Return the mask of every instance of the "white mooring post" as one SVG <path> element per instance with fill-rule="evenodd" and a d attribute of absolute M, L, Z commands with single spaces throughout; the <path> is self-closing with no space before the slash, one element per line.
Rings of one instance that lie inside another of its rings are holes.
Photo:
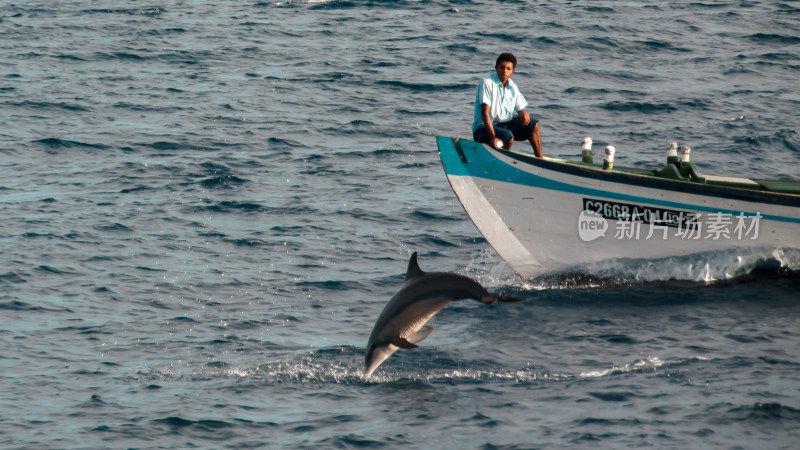
<path fill-rule="evenodd" d="M 691 160 L 690 154 L 691 152 L 691 148 L 687 145 L 682 145 L 681 148 L 681 164 L 688 164 Z"/>
<path fill-rule="evenodd" d="M 674 141 L 668 143 L 666 152 L 667 156 L 667 164 L 672 164 L 678 166 L 678 158 L 677 153 L 678 147 L 678 143 Z"/>
<path fill-rule="evenodd" d="M 589 163 L 589 164 L 593 163 L 592 146 L 592 139 L 589 137 L 584 137 L 582 141 L 582 162 L 585 163 Z"/>
<path fill-rule="evenodd" d="M 604 170 L 612 170 L 613 166 L 615 151 L 615 147 L 608 145 L 605 149 L 605 157 L 603 167 Z"/>

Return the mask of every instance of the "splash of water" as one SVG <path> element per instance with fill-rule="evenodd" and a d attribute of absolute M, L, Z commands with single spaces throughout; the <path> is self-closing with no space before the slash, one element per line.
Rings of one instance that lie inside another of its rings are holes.
<path fill-rule="evenodd" d="M 705 283 L 736 280 L 762 273 L 780 276 L 800 273 L 800 250 L 790 249 L 733 249 L 682 256 L 648 260 L 634 259 L 616 259 L 576 266 L 562 273 L 544 275 L 530 280 L 521 280 L 500 257 L 486 247 L 479 252 L 460 273 L 473 277 L 487 287 L 509 286 L 528 291 L 551 289 L 580 289 L 613 287 L 656 282 L 675 281 Z"/>

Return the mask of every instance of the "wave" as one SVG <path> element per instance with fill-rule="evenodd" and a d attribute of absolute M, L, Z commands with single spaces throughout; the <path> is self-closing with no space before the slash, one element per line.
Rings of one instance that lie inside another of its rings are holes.
<path fill-rule="evenodd" d="M 97 52 L 91 60 L 100 61 L 122 60 L 137 61 L 143 61 L 149 58 L 147 58 L 134 53 L 128 52 L 115 52 L 113 53 Z"/>
<path fill-rule="evenodd" d="M 703 253 L 685 256 L 656 259 L 625 259 L 611 260 L 578 266 L 561 274 L 550 275 L 531 280 L 532 284 L 547 288 L 604 288 L 671 281 L 687 281 L 708 284 L 712 283 L 754 281 L 765 278 L 769 280 L 776 278 L 794 279 L 800 276 L 800 250 L 751 249 L 747 250 L 734 249 L 725 251 Z"/>
<path fill-rule="evenodd" d="M 623 364 L 600 369 L 576 370 L 574 374 L 567 371 L 553 371 L 537 364 L 529 363 L 522 367 L 502 367 L 489 360 L 465 361 L 448 357 L 434 349 L 428 349 L 426 356 L 420 352 L 407 354 L 406 362 L 383 366 L 370 377 L 363 376 L 363 348 L 351 346 L 337 346 L 317 349 L 313 351 L 255 365 L 230 364 L 216 361 L 210 362 L 199 368 L 194 368 L 181 372 L 172 367 L 161 369 L 152 368 L 135 372 L 134 378 L 141 382 L 152 380 L 171 381 L 187 379 L 201 381 L 222 378 L 246 379 L 278 383 L 307 384 L 382 385 L 404 386 L 409 384 L 426 385 L 445 384 L 450 385 L 473 384 L 517 384 L 558 383 L 611 377 L 634 374 L 654 374 L 665 377 L 672 377 L 688 367 L 699 364 L 717 364 L 723 361 L 696 355 L 666 361 L 651 355 Z M 624 392 L 596 392 L 591 394 L 603 401 L 621 401 L 625 396 Z"/>
<path fill-rule="evenodd" d="M 40 265 L 34 270 L 48 274 L 57 275 L 70 275 L 76 273 L 65 269 L 61 269 L 47 265 Z"/>
<path fill-rule="evenodd" d="M 796 130 L 784 129 L 770 135 L 759 135 L 737 136 L 732 139 L 734 143 L 747 145 L 752 149 L 762 151 L 768 149 L 784 147 L 796 153 L 800 153 L 800 138 Z"/>
<path fill-rule="evenodd" d="M 300 142 L 288 139 L 284 139 L 280 138 L 271 137 L 267 139 L 268 148 L 272 150 L 292 150 L 299 147 L 303 147 Z"/>
<path fill-rule="evenodd" d="M 38 312 L 73 313 L 71 309 L 65 307 L 47 304 L 46 306 L 40 305 L 36 305 L 18 300 L 13 300 L 9 301 L 0 301 L 0 311 L 4 310 L 11 311 Z"/>
<path fill-rule="evenodd" d="M 775 402 L 761 402 L 751 405 L 747 405 L 734 407 L 723 413 L 719 420 L 724 423 L 731 422 L 740 422 L 768 424 L 781 421 L 800 422 L 800 409 L 798 409 Z"/>
<path fill-rule="evenodd" d="M 599 96 L 614 93 L 614 91 L 610 89 L 606 88 L 595 88 L 580 86 L 575 86 L 564 89 L 564 94 L 577 94 L 594 95 Z"/>
<path fill-rule="evenodd" d="M 800 44 L 800 36 L 784 35 L 780 34 L 764 33 L 758 33 L 751 35 L 747 36 L 746 38 L 756 42 L 765 44 L 770 45 L 782 44 L 789 45 L 793 45 Z"/>
<path fill-rule="evenodd" d="M 254 427 L 271 426 L 277 425 L 270 422 L 254 422 L 244 419 L 235 418 L 228 421 L 212 419 L 205 419 L 195 420 L 187 419 L 177 416 L 170 416 L 164 418 L 151 420 L 150 424 L 156 429 L 148 429 L 146 433 L 151 434 L 159 431 L 159 428 L 167 428 L 171 434 L 179 434 L 188 438 L 200 439 L 204 440 L 220 442 L 230 442 L 230 440 L 237 437 L 241 432 L 241 427 L 256 426 Z M 109 432 L 114 431 L 113 429 L 94 429 L 95 432 L 100 431 Z"/>
<path fill-rule="evenodd" d="M 416 92 L 435 92 L 454 91 L 458 92 L 474 90 L 475 86 L 472 84 L 460 83 L 438 84 L 405 82 L 397 80 L 382 80 L 377 82 L 378 85 L 385 86 L 392 88 L 401 88 L 410 90 Z"/>
<path fill-rule="evenodd" d="M 61 109 L 72 112 L 85 112 L 90 111 L 90 108 L 76 104 L 72 104 L 65 102 L 54 102 L 36 101 L 27 100 L 19 102 L 13 102 L 5 103 L 5 105 L 36 110 L 48 110 Z"/>
<path fill-rule="evenodd" d="M 311 5 L 310 10 L 329 10 L 348 9 L 364 7 L 375 8 L 387 8 L 393 10 L 397 8 L 410 9 L 423 9 L 425 5 L 415 1 L 401 0 L 362 0 L 358 1 L 350 0 L 304 0 L 301 2 Z"/>
<path fill-rule="evenodd" d="M 449 221 L 454 222 L 461 222 L 463 219 L 460 217 L 445 213 L 439 213 L 433 210 L 414 209 L 410 214 L 411 218 L 416 222 L 426 222 L 428 221 L 440 223 Z"/>
<path fill-rule="evenodd" d="M 82 14 L 113 14 L 136 15 L 158 15 L 167 11 L 161 7 L 151 7 L 146 9 L 134 8 L 99 8 L 85 9 L 78 12 Z"/>
<path fill-rule="evenodd" d="M 563 381 L 576 379 L 574 375 L 554 374 L 536 367 L 512 368 L 490 367 L 485 361 L 476 361 L 469 369 L 470 364 L 445 358 L 435 358 L 435 367 L 411 364 L 407 367 L 395 365 L 391 368 L 381 368 L 370 377 L 365 377 L 363 371 L 363 348 L 350 346 L 324 348 L 308 353 L 281 360 L 271 361 L 254 366 L 230 366 L 226 364 L 208 364 L 204 367 L 181 373 L 172 368 L 140 370 L 133 377 L 142 382 L 155 379 L 166 381 L 183 379 L 202 380 L 221 378 L 230 378 L 260 380 L 279 383 L 367 385 L 384 384 L 404 385 L 409 383 L 416 384 L 470 384 L 478 382 L 521 383 L 535 383 L 543 381 Z"/>
<path fill-rule="evenodd" d="M 276 207 L 245 201 L 222 201 L 218 203 L 207 205 L 201 205 L 185 206 L 182 210 L 188 213 L 194 214 L 206 212 L 221 213 L 265 213 L 275 215 L 295 215 L 314 214 L 318 212 L 315 209 L 301 205 L 295 206 Z"/>
<path fill-rule="evenodd" d="M 736 249 L 657 259 L 616 259 L 577 265 L 558 273 L 545 274 L 524 281 L 490 248 L 484 247 L 458 272 L 475 279 L 488 288 L 497 287 L 508 289 L 510 295 L 529 297 L 542 290 L 567 290 L 606 289 L 655 286 L 671 286 L 716 285 L 746 283 L 764 283 L 773 284 L 777 282 L 792 284 L 800 279 L 800 249 Z"/>
<path fill-rule="evenodd" d="M 27 282 L 27 280 L 18 274 L 13 272 L 8 272 L 4 274 L 0 274 L 0 285 L 9 283 L 18 284 Z"/>
<path fill-rule="evenodd" d="M 681 53 L 687 53 L 692 52 L 692 50 L 680 46 L 676 46 L 674 43 L 658 40 L 646 40 L 644 41 L 638 41 L 637 43 L 643 46 L 647 50 L 651 50 L 660 52 L 665 51 L 669 51 Z"/>
<path fill-rule="evenodd" d="M 638 359 L 630 363 L 605 369 L 583 372 L 578 375 L 579 378 L 599 378 L 614 375 L 634 373 L 654 372 L 668 363 L 662 361 L 657 357 L 649 356 L 643 359 Z M 705 360 L 705 358 L 694 356 L 688 360 Z M 683 360 L 676 363 L 682 363 L 687 360 Z"/>
<path fill-rule="evenodd" d="M 247 183 L 248 180 L 231 175 L 226 174 L 204 179 L 199 182 L 200 185 L 206 188 L 230 188 L 230 187 Z"/>
<path fill-rule="evenodd" d="M 170 141 L 157 141 L 147 144 L 142 144 L 156 150 L 160 150 L 164 151 L 169 150 L 195 149 L 199 147 Z"/>
<path fill-rule="evenodd" d="M 614 101 L 599 105 L 601 108 L 610 111 L 627 112 L 631 111 L 646 114 L 668 113 L 676 111 L 678 108 L 668 103 L 637 102 L 633 101 Z"/>
<path fill-rule="evenodd" d="M 105 149 L 111 148 L 109 146 L 101 144 L 83 143 L 85 142 L 74 141 L 56 138 L 46 138 L 37 140 L 33 141 L 33 143 L 53 149 L 60 148 L 82 148 Z"/>
<path fill-rule="evenodd" d="M 366 289 L 362 282 L 347 280 L 349 281 L 337 280 L 325 280 L 323 281 L 302 281 L 294 283 L 295 287 L 303 289 L 308 288 L 320 288 L 329 291 L 357 291 Z"/>
<path fill-rule="evenodd" d="M 118 108 L 130 111 L 150 112 L 165 113 L 173 113 L 185 110 L 183 107 L 175 106 L 166 106 L 147 104 L 138 104 L 127 102 L 118 102 L 113 105 L 114 108 Z"/>

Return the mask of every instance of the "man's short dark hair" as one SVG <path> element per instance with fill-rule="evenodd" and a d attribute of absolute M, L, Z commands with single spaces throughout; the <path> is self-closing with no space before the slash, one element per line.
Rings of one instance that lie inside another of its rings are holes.
<path fill-rule="evenodd" d="M 496 61 L 495 69 L 499 66 L 501 62 L 506 61 L 511 62 L 514 69 L 515 68 L 516 68 L 517 63 L 517 59 L 516 58 L 512 53 L 508 52 L 504 52 L 499 55 Z"/>

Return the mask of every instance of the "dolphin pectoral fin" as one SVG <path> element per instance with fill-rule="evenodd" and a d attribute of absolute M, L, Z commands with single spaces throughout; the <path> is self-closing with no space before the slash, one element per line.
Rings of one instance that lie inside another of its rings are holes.
<path fill-rule="evenodd" d="M 509 296 L 502 294 L 497 294 L 495 295 L 489 295 L 481 296 L 479 300 L 481 302 L 484 304 L 492 304 L 496 302 L 508 303 L 513 302 L 519 302 L 523 300 L 515 297 Z"/>
<path fill-rule="evenodd" d="M 399 337 L 394 340 L 391 343 L 401 348 L 408 349 L 418 348 L 418 346 L 410 342 L 407 339 Z"/>
<path fill-rule="evenodd" d="M 413 344 L 416 344 L 427 338 L 429 334 L 433 331 L 433 327 L 428 327 L 420 330 L 407 338 L 407 341 Z"/>

